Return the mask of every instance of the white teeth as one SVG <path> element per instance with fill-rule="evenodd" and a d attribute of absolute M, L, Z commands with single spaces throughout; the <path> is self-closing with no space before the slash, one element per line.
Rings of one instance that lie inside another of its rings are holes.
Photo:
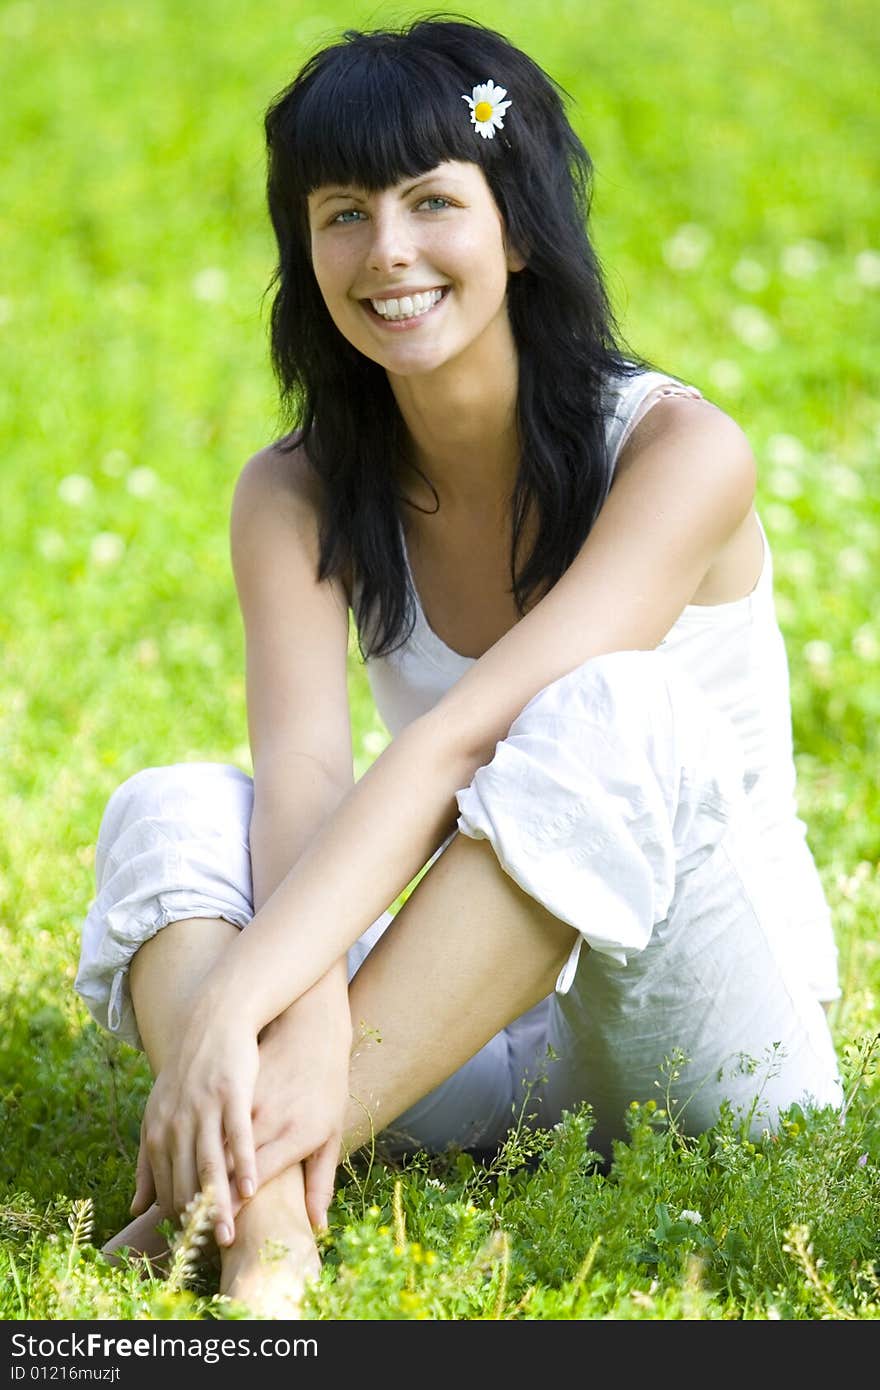
<path fill-rule="evenodd" d="M 425 313 L 435 305 L 442 297 L 442 289 L 434 289 L 426 292 L 403 297 L 398 300 L 393 298 L 386 301 L 374 299 L 370 301 L 374 309 L 381 317 L 391 320 L 416 317 Z"/>

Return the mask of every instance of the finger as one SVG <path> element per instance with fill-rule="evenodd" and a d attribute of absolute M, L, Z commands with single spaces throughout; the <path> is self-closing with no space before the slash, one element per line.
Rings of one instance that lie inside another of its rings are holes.
<path fill-rule="evenodd" d="M 233 1218 L 236 1219 L 241 1209 L 251 1201 L 251 1197 L 246 1198 L 242 1196 L 233 1171 L 227 1165 L 227 1177 L 229 1184 L 231 1210 Z M 258 1176 L 258 1191 L 264 1180 Z M 258 1157 L 258 1173 L 259 1171 L 259 1155 Z"/>
<path fill-rule="evenodd" d="M 157 1203 L 166 1214 L 171 1215 L 176 1211 L 173 1199 L 173 1175 L 171 1159 L 166 1145 L 162 1142 L 160 1132 L 147 1127 L 144 1136 L 144 1144 L 154 1183 Z"/>
<path fill-rule="evenodd" d="M 200 1175 L 198 1171 L 194 1127 L 189 1123 L 178 1124 L 174 1131 L 172 1162 L 172 1173 L 174 1209 L 180 1217 L 200 1189 Z"/>
<path fill-rule="evenodd" d="M 335 1182 L 340 1150 L 340 1136 L 334 1136 L 304 1162 L 305 1195 L 306 1211 L 313 1229 L 316 1232 L 326 1229 L 328 1209 L 335 1193 Z"/>
<path fill-rule="evenodd" d="M 258 1186 L 263 1186 L 295 1163 L 302 1162 L 307 1155 L 292 1141 L 291 1134 L 284 1130 L 277 1138 L 259 1147 L 257 1151 Z"/>
<path fill-rule="evenodd" d="M 227 1175 L 223 1143 L 219 1125 L 206 1124 L 203 1119 L 196 1150 L 199 1191 L 210 1199 L 214 1234 L 217 1246 L 226 1247 L 232 1244 L 235 1230 L 229 1182 Z"/>
<path fill-rule="evenodd" d="M 135 1176 L 135 1192 L 130 1207 L 131 1214 L 136 1216 L 142 1214 L 153 1204 L 156 1194 L 152 1171 L 144 1142 L 142 1137 L 140 1141 Z"/>
<path fill-rule="evenodd" d="M 241 1196 L 236 1184 L 234 1178 L 227 1175 L 229 1179 L 230 1195 L 230 1208 L 233 1221 L 233 1227 L 241 1210 L 247 1203 Z"/>
<path fill-rule="evenodd" d="M 224 1115 L 224 1131 L 227 1145 L 232 1157 L 236 1183 L 241 1197 L 248 1199 L 254 1195 L 257 1189 L 257 1165 L 250 1106 L 237 1100 L 229 1100 Z"/>

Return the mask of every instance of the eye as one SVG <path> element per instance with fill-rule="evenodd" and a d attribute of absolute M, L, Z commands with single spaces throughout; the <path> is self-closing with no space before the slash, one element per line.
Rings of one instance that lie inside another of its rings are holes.
<path fill-rule="evenodd" d="M 332 224 L 341 225 L 352 225 L 355 219 L 361 219 L 364 215 L 360 210 L 354 209 L 345 209 L 332 218 Z"/>
<path fill-rule="evenodd" d="M 438 195 L 433 195 L 424 199 L 419 203 L 418 207 L 425 207 L 431 212 L 444 210 L 452 205 L 451 199 Z"/>

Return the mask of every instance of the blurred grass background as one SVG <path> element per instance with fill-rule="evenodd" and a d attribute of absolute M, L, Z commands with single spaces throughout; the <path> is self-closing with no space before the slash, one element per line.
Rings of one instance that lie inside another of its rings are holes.
<path fill-rule="evenodd" d="M 124 1214 L 100 1205 L 116 1163 L 127 1186 L 146 1081 L 144 1061 L 98 1034 L 72 989 L 101 811 L 115 785 L 142 766 L 191 759 L 234 761 L 247 768 L 242 636 L 228 558 L 227 519 L 232 488 L 242 463 L 276 433 L 276 398 L 267 355 L 267 289 L 275 252 L 264 207 L 263 111 L 308 55 L 342 28 L 404 21 L 424 7 L 247 0 L 71 0 L 0 3 L 0 80 L 4 112 L 0 167 L 0 430 L 4 469 L 0 689 L 0 986 L 0 1075 L 5 1145 L 2 1179 L 35 1195 L 97 1193 L 99 1225 L 107 1229 Z M 869 0 L 770 0 L 729 3 L 486 2 L 469 15 L 499 28 L 533 55 L 572 94 L 572 117 L 596 163 L 593 230 L 626 339 L 655 362 L 693 383 L 743 425 L 759 461 L 759 508 L 774 549 L 778 608 L 789 648 L 801 808 L 837 920 L 846 995 L 834 1014 L 839 1039 L 878 1027 L 878 741 L 880 630 L 878 615 L 880 254 L 877 80 L 880 32 Z M 380 751 L 386 737 L 354 659 L 351 681 L 358 772 Z"/>

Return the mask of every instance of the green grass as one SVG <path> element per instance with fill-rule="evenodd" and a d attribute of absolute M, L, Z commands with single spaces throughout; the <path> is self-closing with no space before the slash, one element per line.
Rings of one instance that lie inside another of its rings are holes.
<path fill-rule="evenodd" d="M 631 6 L 491 0 L 478 14 L 527 48 L 575 97 L 574 118 L 597 164 L 593 228 L 626 337 L 642 352 L 697 385 L 744 426 L 759 462 L 759 507 L 773 545 L 779 615 L 788 642 L 801 808 L 836 921 L 845 991 L 831 1018 L 850 1098 L 845 1118 L 793 1113 L 776 1138 L 753 1147 L 726 1121 L 697 1143 L 685 1143 L 650 1109 L 637 1110 L 609 1175 L 591 1172 L 588 1111 L 546 1136 L 516 1132 L 488 1171 L 461 1156 L 396 1168 L 358 1161 L 334 1202 L 322 1279 L 309 1313 L 317 1319 L 877 1318 L 880 1138 L 876 1036 L 880 1022 L 878 811 L 880 432 L 875 346 L 880 339 L 880 252 L 874 112 L 879 33 L 869 0 Z M 215 1301 L 211 1270 L 182 1263 L 164 1285 L 107 1266 L 96 1249 L 126 1218 L 148 1073 L 144 1059 L 96 1029 L 72 989 L 100 814 L 113 787 L 141 766 L 192 759 L 233 761 L 248 769 L 241 631 L 228 560 L 227 519 L 232 486 L 243 461 L 272 437 L 277 421 L 263 298 L 274 256 L 263 201 L 262 110 L 316 44 L 346 25 L 414 15 L 415 8 L 322 2 L 319 12 L 257 0 L 158 0 L 139 7 L 112 0 L 0 3 L 0 83 L 5 94 L 0 273 L 0 428 L 4 463 L 0 699 L 0 1134 L 0 1318 L 227 1318 L 242 1312 Z M 386 738 L 353 655 L 350 676 L 358 773 Z"/>

